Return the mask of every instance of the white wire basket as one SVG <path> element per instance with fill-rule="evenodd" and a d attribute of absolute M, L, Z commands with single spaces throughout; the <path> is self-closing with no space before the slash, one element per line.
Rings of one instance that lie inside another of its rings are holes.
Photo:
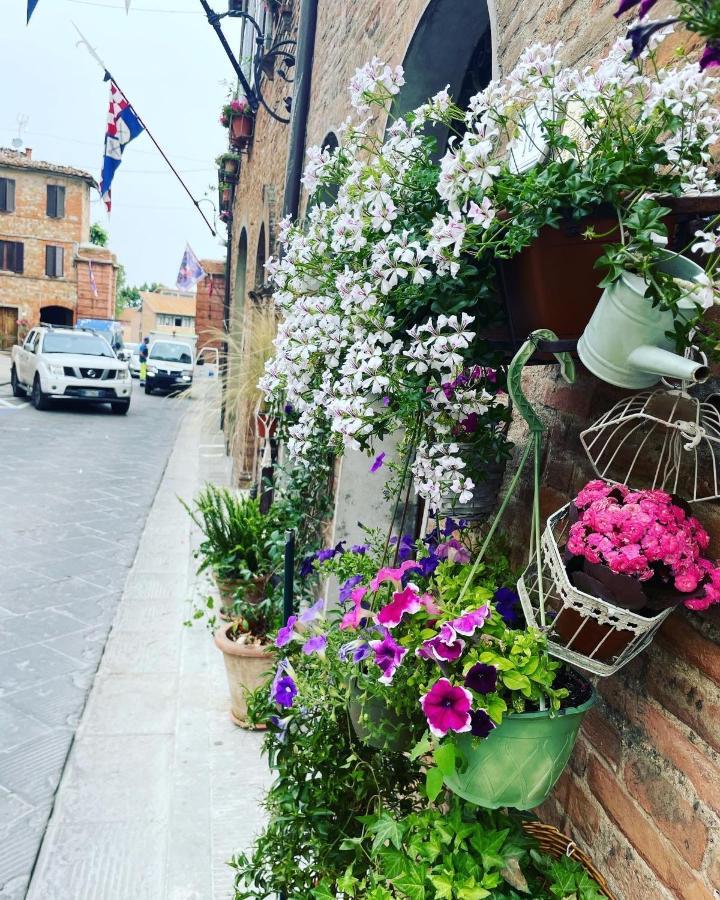
<path fill-rule="evenodd" d="M 550 517 L 541 538 L 541 577 L 534 560 L 520 577 L 517 586 L 527 624 L 545 630 L 548 638 L 548 653 L 599 676 L 610 676 L 618 671 L 650 644 L 658 628 L 672 611 L 672 607 L 652 617 L 647 617 L 616 606 L 602 599 L 580 591 L 571 584 L 560 552 L 568 527 L 569 503 Z"/>
<path fill-rule="evenodd" d="M 596 474 L 606 480 L 624 484 L 636 489 L 647 488 L 664 490 L 690 502 L 720 499 L 720 410 L 710 400 L 700 401 L 682 388 L 639 393 L 616 404 L 595 423 L 581 433 L 581 441 Z"/>

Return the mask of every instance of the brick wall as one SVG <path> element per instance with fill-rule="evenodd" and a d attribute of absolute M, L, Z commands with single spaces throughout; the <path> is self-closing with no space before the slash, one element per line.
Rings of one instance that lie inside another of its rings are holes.
<path fill-rule="evenodd" d="M 76 318 L 115 318 L 116 284 L 117 263 L 114 255 L 108 249 L 91 245 L 82 245 L 75 259 L 77 291 Z M 94 293 L 90 273 L 90 264 L 92 264 L 92 273 L 95 283 Z"/>
<path fill-rule="evenodd" d="M 196 333 L 198 337 L 198 350 L 205 346 L 220 348 L 223 341 L 217 336 L 223 327 L 225 279 L 225 262 L 215 260 L 200 260 L 201 265 L 209 275 L 197 284 L 196 307 Z M 212 296 L 209 295 L 212 284 Z"/>
<path fill-rule="evenodd" d="M 569 833 L 589 851 L 621 900 L 711 900 L 720 889 L 719 817 L 720 785 L 720 613 L 694 614 L 682 610 L 673 614 L 652 646 L 618 675 L 599 682 L 600 701 L 587 719 L 571 763 L 550 800 L 537 812 Z M 355 68 L 376 55 L 394 64 L 402 61 L 427 0 L 333 2 L 319 4 L 307 144 L 319 143 L 349 115 L 346 85 Z M 559 508 L 592 473 L 580 446 L 578 432 L 622 395 L 579 368 L 577 384 L 571 389 L 558 381 L 556 367 L 536 367 L 526 375 L 525 390 L 548 426 L 543 452 L 543 516 Z M 622 29 L 613 17 L 615 0 L 495 0 L 496 15 L 493 25 L 497 71 L 506 73 L 526 46 L 535 41 L 564 41 L 564 58 L 570 63 L 590 66 Z M 289 130 L 259 112 L 254 143 L 243 165 L 235 205 L 232 277 L 235 316 L 244 306 L 236 252 L 242 228 L 246 230 L 248 247 L 244 289 L 253 287 L 255 250 L 261 223 L 269 235 L 268 190 L 274 186 L 277 209 L 281 208 Z M 504 523 L 519 559 L 526 545 L 530 486 L 524 483 Z M 718 510 L 703 510 L 717 536 L 716 547 L 720 556 Z M 526 436 L 520 423 L 515 423 L 511 437 L 521 445 Z M 652 13 L 658 19 L 665 11 L 661 2 Z"/>
<path fill-rule="evenodd" d="M 39 321 L 41 307 L 56 305 L 74 311 L 77 303 L 77 272 L 74 262 L 75 247 L 89 239 L 89 183 L 85 178 L 65 175 L 50 171 L 39 171 L 26 167 L 30 161 L 28 157 L 21 156 L 16 167 L 3 151 L 0 161 L 0 177 L 13 178 L 16 184 L 15 212 L 0 213 L 0 240 L 18 241 L 24 244 L 24 274 L 0 272 L 0 306 L 17 307 L 19 318 L 27 318 L 31 324 Z M 65 187 L 65 217 L 57 219 L 47 217 L 47 184 L 61 185 Z M 47 245 L 60 246 L 64 251 L 64 274 L 60 279 L 45 276 L 45 249 Z"/>

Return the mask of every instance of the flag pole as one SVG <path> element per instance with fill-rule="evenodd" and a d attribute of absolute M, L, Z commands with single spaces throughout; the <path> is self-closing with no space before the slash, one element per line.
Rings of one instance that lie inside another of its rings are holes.
<path fill-rule="evenodd" d="M 217 233 L 203 212 L 194 196 L 155 138 L 152 133 L 138 113 L 134 105 L 128 100 L 127 96 L 118 82 L 111 74 L 105 64 L 73 21 L 74 27 L 81 39 L 77 44 L 84 44 L 88 51 L 98 63 L 104 71 L 105 80 L 111 80 L 117 87 L 131 106 L 140 124 L 184 190 L 207 225 L 211 233 L 215 237 Z"/>

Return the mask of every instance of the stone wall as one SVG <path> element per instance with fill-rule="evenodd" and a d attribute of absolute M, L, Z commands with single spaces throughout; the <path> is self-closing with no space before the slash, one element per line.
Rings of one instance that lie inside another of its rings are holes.
<path fill-rule="evenodd" d="M 571 763 L 550 800 L 537 812 L 570 834 L 588 850 L 621 900 L 712 900 L 720 889 L 719 817 L 720 749 L 720 614 L 692 614 L 681 609 L 671 617 L 652 646 L 618 675 L 598 682 L 600 701 L 587 720 Z M 424 0 L 372 0 L 368 3 L 332 0 L 319 6 L 307 143 L 321 143 L 349 114 L 346 86 L 356 67 L 376 55 L 393 64 L 401 62 L 427 4 Z M 549 428 L 543 451 L 542 515 L 559 508 L 592 473 L 579 444 L 579 431 L 616 401 L 620 394 L 579 369 L 577 384 L 571 388 L 559 381 L 556 367 L 536 367 L 526 375 L 525 389 Z M 610 0 L 496 0 L 492 13 L 496 72 L 506 73 L 523 49 L 534 41 L 565 41 L 564 59 L 579 65 L 591 65 L 622 30 L 612 14 L 616 4 Z M 256 284 L 255 249 L 262 223 L 269 236 L 271 211 L 282 207 L 288 130 L 260 111 L 254 142 L 242 169 L 235 205 L 232 278 L 234 314 L 243 308 L 245 292 Z M 519 560 L 526 548 L 530 486 L 524 482 L 504 525 Z M 243 228 L 247 238 L 247 262 L 239 267 L 237 250 Z M 526 436 L 520 423 L 515 423 L 512 436 L 520 445 Z M 705 509 L 703 515 L 714 520 L 718 511 Z"/>
<path fill-rule="evenodd" d="M 223 327 L 225 280 L 225 263 L 217 260 L 200 260 L 201 265 L 209 275 L 197 284 L 195 329 L 198 339 L 197 349 L 208 347 L 221 348 L 222 340 L 217 336 Z"/>
<path fill-rule="evenodd" d="M 117 262 L 113 253 L 108 249 L 92 245 L 82 245 L 75 258 L 77 294 L 76 318 L 115 318 L 116 284 Z M 95 291 L 93 287 L 90 265 L 92 265 L 92 274 L 95 284 Z"/>

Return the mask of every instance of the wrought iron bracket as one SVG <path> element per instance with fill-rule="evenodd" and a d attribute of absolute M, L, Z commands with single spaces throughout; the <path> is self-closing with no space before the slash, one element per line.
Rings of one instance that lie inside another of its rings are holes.
<path fill-rule="evenodd" d="M 206 0 L 200 0 L 209 23 L 215 31 L 235 71 L 251 110 L 256 113 L 261 105 L 273 119 L 284 124 L 289 124 L 292 104 L 292 96 L 284 97 L 284 104 L 287 115 L 276 112 L 264 98 L 261 85 L 263 75 L 272 82 L 277 76 L 291 86 L 294 82 L 295 51 L 297 41 L 286 38 L 274 41 L 266 50 L 267 39 L 257 21 L 247 12 L 234 10 L 223 13 L 216 13 Z M 256 50 L 253 62 L 254 86 L 252 88 L 240 63 L 229 44 L 222 30 L 221 21 L 224 17 L 239 18 L 248 21 L 255 31 Z"/>

